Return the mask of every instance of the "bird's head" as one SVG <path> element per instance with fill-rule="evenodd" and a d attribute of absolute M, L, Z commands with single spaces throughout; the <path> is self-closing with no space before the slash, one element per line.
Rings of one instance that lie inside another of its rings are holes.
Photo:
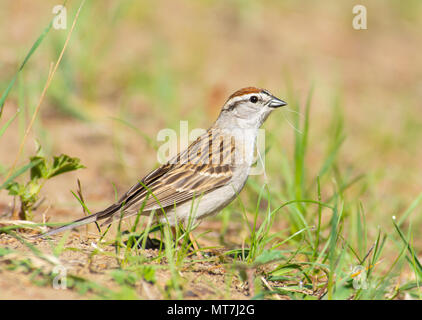
<path fill-rule="evenodd" d="M 222 109 L 216 124 L 220 127 L 230 128 L 255 129 L 259 128 L 274 109 L 280 107 L 287 105 L 287 103 L 276 97 L 266 90 L 254 87 L 246 87 L 234 92 L 227 100 Z"/>

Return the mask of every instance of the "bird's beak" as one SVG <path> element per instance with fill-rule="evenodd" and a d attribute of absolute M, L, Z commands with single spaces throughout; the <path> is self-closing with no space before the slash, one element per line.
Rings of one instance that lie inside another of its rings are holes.
<path fill-rule="evenodd" d="M 275 108 L 281 107 L 286 105 L 288 104 L 284 101 L 274 96 L 271 96 L 271 101 L 270 99 L 269 107 L 274 108 Z"/>
<path fill-rule="evenodd" d="M 271 108 L 277 108 L 282 107 L 286 105 L 287 105 L 287 103 L 280 99 L 273 96 L 271 96 L 271 98 L 270 102 L 268 106 Z"/>

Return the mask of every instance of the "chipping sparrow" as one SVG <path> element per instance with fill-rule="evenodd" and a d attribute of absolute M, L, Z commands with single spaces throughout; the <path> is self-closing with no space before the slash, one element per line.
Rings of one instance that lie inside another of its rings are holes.
<path fill-rule="evenodd" d="M 258 130 L 263 123 L 274 109 L 286 105 L 284 101 L 280 100 L 265 90 L 253 87 L 247 87 L 237 91 L 230 96 L 224 105 L 218 118 L 212 126 L 186 149 L 165 164 L 154 170 L 133 186 L 114 204 L 102 211 L 77 220 L 67 225 L 53 229 L 41 236 L 50 235 L 100 220 L 105 220 L 102 225 L 107 225 L 120 218 L 122 212 L 124 218 L 136 215 L 142 207 L 142 215 L 149 215 L 153 209 L 160 221 L 174 226 L 177 222 L 197 221 L 217 213 L 230 203 L 239 193 L 245 185 L 254 157 L 254 151 Z"/>

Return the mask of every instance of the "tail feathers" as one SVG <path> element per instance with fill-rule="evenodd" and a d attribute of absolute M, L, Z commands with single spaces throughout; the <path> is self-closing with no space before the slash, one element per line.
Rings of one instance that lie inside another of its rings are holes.
<path fill-rule="evenodd" d="M 38 235 L 34 238 L 40 238 L 56 234 L 57 233 L 63 232 L 67 230 L 71 229 L 88 224 L 97 220 L 96 214 L 94 214 L 77 220 L 70 223 L 70 224 L 60 227 L 55 228 L 47 232 L 40 235 Z"/>
<path fill-rule="evenodd" d="M 113 204 L 113 205 L 106 209 L 97 213 L 81 218 L 72 222 L 67 225 L 60 227 L 55 228 L 47 232 L 40 235 L 38 235 L 33 239 L 41 238 L 59 233 L 68 230 L 88 224 L 97 221 L 105 219 L 109 217 L 112 217 L 114 213 L 120 210 L 120 205 L 118 204 Z"/>

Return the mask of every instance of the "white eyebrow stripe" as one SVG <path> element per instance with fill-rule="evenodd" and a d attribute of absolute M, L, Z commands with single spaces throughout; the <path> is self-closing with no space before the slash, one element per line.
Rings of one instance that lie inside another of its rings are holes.
<path fill-rule="evenodd" d="M 259 93 L 248 93 L 250 94 L 246 94 L 239 96 L 234 97 L 228 100 L 224 106 L 223 110 L 224 109 L 225 109 L 230 105 L 234 104 L 240 101 L 247 100 L 252 96 L 258 96 L 261 94 Z"/>

